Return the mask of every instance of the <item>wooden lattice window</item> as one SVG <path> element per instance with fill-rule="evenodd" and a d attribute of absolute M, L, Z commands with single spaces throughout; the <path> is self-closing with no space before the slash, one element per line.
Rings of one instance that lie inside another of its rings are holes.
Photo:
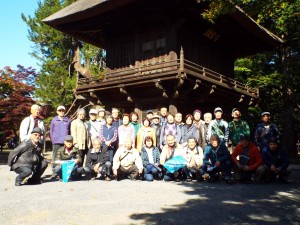
<path fill-rule="evenodd" d="M 158 34 L 153 34 L 150 36 L 145 36 L 145 38 L 143 42 L 142 43 L 142 51 L 143 59 L 147 59 L 161 55 L 165 54 L 166 50 L 166 37 L 160 33 L 156 33 Z"/>

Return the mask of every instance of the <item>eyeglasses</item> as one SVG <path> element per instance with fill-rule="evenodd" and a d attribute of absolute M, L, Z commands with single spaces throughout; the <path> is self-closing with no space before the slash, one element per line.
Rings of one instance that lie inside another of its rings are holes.
<path fill-rule="evenodd" d="M 56 110 L 59 112 L 65 112 L 65 110 Z"/>
<path fill-rule="evenodd" d="M 41 134 L 37 133 L 33 133 L 34 136 L 39 136 L 40 138 Z"/>

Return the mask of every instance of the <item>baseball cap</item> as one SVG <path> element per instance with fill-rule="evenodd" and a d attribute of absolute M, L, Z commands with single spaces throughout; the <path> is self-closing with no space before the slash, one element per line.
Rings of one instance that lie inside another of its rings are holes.
<path fill-rule="evenodd" d="M 99 107 L 98 112 L 103 111 L 105 112 L 105 109 L 104 108 L 100 108 Z"/>
<path fill-rule="evenodd" d="M 219 112 L 217 111 L 223 112 L 222 108 L 220 107 L 216 107 L 214 110 L 214 112 Z"/>
<path fill-rule="evenodd" d="M 270 116 L 270 112 L 263 112 L 262 111 L 261 116 L 268 115 Z"/>
<path fill-rule="evenodd" d="M 89 112 L 89 114 L 97 114 L 98 113 L 96 109 L 91 109 Z"/>
<path fill-rule="evenodd" d="M 66 135 L 64 139 L 64 141 L 73 141 L 73 137 L 70 135 Z"/>
<path fill-rule="evenodd" d="M 239 108 L 233 108 L 232 113 L 232 114 L 236 111 L 240 111 Z"/>
<path fill-rule="evenodd" d="M 62 106 L 58 106 L 57 109 L 57 111 L 62 110 L 66 111 L 64 110 L 66 110 L 64 106 L 60 105 Z"/>
<path fill-rule="evenodd" d="M 41 128 L 37 127 L 35 128 L 31 131 L 31 134 L 36 133 L 41 134 L 39 135 L 43 135 L 43 132 Z"/>

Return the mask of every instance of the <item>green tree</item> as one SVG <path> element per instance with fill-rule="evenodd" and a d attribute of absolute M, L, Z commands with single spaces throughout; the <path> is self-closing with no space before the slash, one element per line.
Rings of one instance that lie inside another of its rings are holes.
<path fill-rule="evenodd" d="M 300 0 L 268 0 L 264 1 L 254 0 L 230 0 L 232 1 L 217 0 L 211 1 L 207 0 L 201 0 L 208 5 L 208 10 L 203 13 L 203 17 L 213 22 L 218 16 L 235 10 L 234 5 L 240 6 L 243 10 L 260 24 L 270 30 L 278 36 L 284 39 L 284 44 L 273 51 L 242 59 L 237 60 L 235 66 L 236 78 L 253 86 L 259 87 L 260 91 L 261 101 L 258 107 L 262 110 L 269 110 L 280 127 L 283 133 L 282 137 L 283 143 L 286 147 L 291 157 L 296 157 L 296 135 L 299 130 L 299 103 L 300 97 L 299 93 L 300 79 L 299 75 L 300 41 L 300 19 L 299 15 L 300 9 Z"/>
<path fill-rule="evenodd" d="M 70 105 L 74 99 L 73 91 L 76 84 L 76 72 L 82 73 L 83 70 L 87 71 L 91 74 L 100 74 L 102 70 L 100 62 L 102 59 L 102 50 L 74 39 L 67 35 L 48 26 L 42 22 L 42 20 L 76 1 L 77 0 L 45 0 L 42 2 L 40 1 L 33 17 L 22 14 L 22 18 L 29 28 L 29 40 L 33 42 L 34 46 L 32 56 L 39 60 L 39 65 L 41 68 L 39 76 L 37 80 L 36 97 L 42 101 L 55 107 L 62 104 L 65 105 Z"/>

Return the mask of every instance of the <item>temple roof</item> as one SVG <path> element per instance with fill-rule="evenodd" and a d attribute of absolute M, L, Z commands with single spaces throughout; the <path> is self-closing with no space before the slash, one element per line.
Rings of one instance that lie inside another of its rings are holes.
<path fill-rule="evenodd" d="M 106 14 L 119 9 L 130 4 L 139 1 L 135 0 L 80 0 L 64 8 L 43 20 L 47 24 L 52 27 L 68 34 L 79 39 L 97 46 L 101 48 L 103 44 L 100 37 L 102 33 L 103 25 L 102 25 L 96 30 L 94 22 L 98 15 Z M 231 18 L 244 29 L 258 37 L 267 46 L 267 49 L 277 46 L 281 43 L 283 43 L 283 40 L 257 23 L 240 8 L 236 7 L 237 10 L 234 13 L 227 15 Z M 83 28 L 81 23 L 76 29 L 75 23 L 84 22 L 85 26 Z M 89 21 L 93 22 L 89 26 Z M 99 20 L 98 24 L 102 23 Z M 72 29 L 68 28 L 72 26 Z"/>

